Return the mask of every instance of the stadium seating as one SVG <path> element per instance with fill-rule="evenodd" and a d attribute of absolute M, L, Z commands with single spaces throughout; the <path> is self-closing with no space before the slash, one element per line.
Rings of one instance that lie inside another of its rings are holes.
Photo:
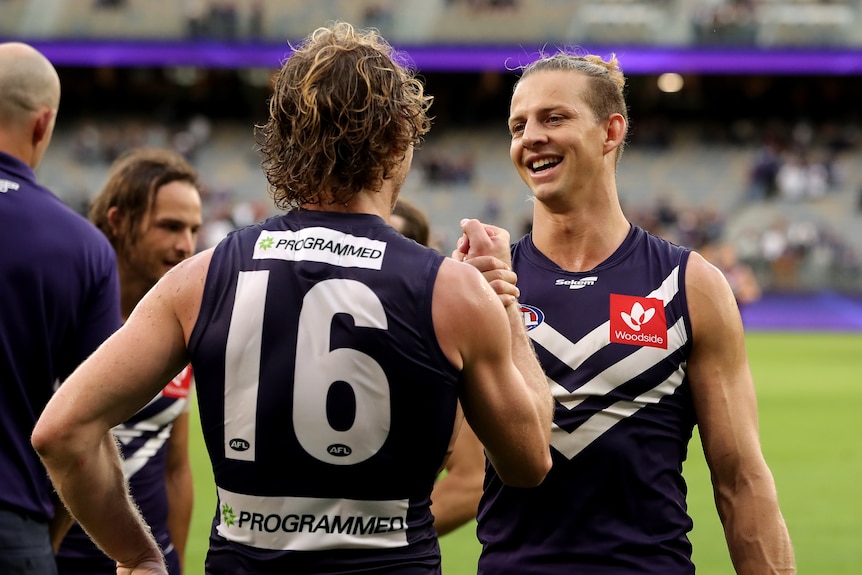
<path fill-rule="evenodd" d="M 862 46 L 862 9 L 860 0 L 838 0 L 826 3 L 809 0 L 768 0 L 747 3 L 726 1 L 670 0 L 399 0 L 189 0 L 181 2 L 166 0 L 0 0 L 0 36 L 35 38 L 137 39 L 150 40 L 212 39 L 226 41 L 266 40 L 276 42 L 299 39 L 324 22 L 336 18 L 378 28 L 392 41 L 408 44 L 594 43 L 598 44 L 675 46 L 720 43 L 769 47 L 811 45 Z"/>

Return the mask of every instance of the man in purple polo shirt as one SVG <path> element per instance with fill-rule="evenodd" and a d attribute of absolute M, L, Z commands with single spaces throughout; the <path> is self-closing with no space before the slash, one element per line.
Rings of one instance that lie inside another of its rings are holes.
<path fill-rule="evenodd" d="M 85 358 L 120 325 L 119 291 L 114 253 L 106 238 L 92 225 L 37 182 L 34 172 L 51 140 L 60 98 L 60 81 L 54 67 L 42 54 L 24 43 L 0 43 L 0 487 L 0 572 L 5 575 L 57 573 L 50 541 L 50 524 L 54 514 L 53 491 L 45 470 L 29 441 L 35 422 L 57 385 Z"/>

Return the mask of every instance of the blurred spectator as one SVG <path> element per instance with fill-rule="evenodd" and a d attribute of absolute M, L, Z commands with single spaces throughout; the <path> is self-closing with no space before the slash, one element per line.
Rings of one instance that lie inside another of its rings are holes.
<path fill-rule="evenodd" d="M 810 161 L 809 155 L 803 152 L 790 152 L 780 166 L 776 175 L 776 181 L 779 197 L 791 201 L 800 201 L 806 199 L 823 197 L 827 192 L 829 187 L 829 173 L 826 166 L 822 162 Z"/>
<path fill-rule="evenodd" d="M 265 3 L 261 0 L 255 0 L 251 6 L 248 24 L 248 40 L 260 40 L 264 39 L 264 22 L 266 17 L 265 10 Z"/>
<path fill-rule="evenodd" d="M 739 260 L 736 249 L 732 245 L 722 242 L 711 242 L 701 247 L 699 251 L 707 260 L 721 270 L 727 279 L 736 299 L 737 303 L 740 307 L 754 302 L 760 299 L 762 295 L 761 287 L 751 266 Z"/>
<path fill-rule="evenodd" d="M 698 3 L 692 15 L 692 24 L 697 42 L 703 44 L 723 44 L 752 45 L 756 44 L 758 26 L 755 16 L 755 8 L 753 0 L 720 0 L 718 1 Z"/>
<path fill-rule="evenodd" d="M 469 184 L 473 178 L 474 166 L 474 161 L 471 154 L 461 154 L 456 158 L 442 150 L 429 150 L 424 152 L 420 161 L 420 166 L 423 171 L 426 182 L 433 184 Z"/>
<path fill-rule="evenodd" d="M 755 201 L 774 198 L 777 193 L 777 177 L 781 164 L 781 155 L 775 143 L 771 141 L 766 141 L 757 149 L 749 178 L 749 187 L 746 194 L 747 199 Z"/>
<path fill-rule="evenodd" d="M 422 245 L 437 248 L 429 244 L 430 238 L 430 226 L 427 218 L 423 211 L 410 201 L 399 197 L 393 209 L 390 219 L 390 224 L 403 235 L 413 240 Z"/>
<path fill-rule="evenodd" d="M 391 6 L 386 2 L 378 1 L 369 2 L 364 8 L 362 17 L 363 27 L 374 28 L 381 32 L 384 36 L 388 35 L 392 32 L 395 19 Z"/>
<path fill-rule="evenodd" d="M 237 8 L 233 1 L 213 1 L 210 7 L 206 31 L 208 38 L 218 40 L 236 40 L 239 35 L 238 17 Z"/>

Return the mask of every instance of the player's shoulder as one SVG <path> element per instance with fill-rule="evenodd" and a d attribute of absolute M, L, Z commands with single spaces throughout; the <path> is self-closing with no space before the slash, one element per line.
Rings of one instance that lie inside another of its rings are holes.
<path fill-rule="evenodd" d="M 485 281 L 480 272 L 474 267 L 466 263 L 457 261 L 448 257 L 444 257 L 440 265 L 437 281 L 440 288 L 453 289 L 461 288 L 461 290 L 467 289 L 471 290 L 483 287 Z M 467 292 L 459 291 L 459 294 L 466 296 Z"/>
<path fill-rule="evenodd" d="M 729 285 L 722 271 L 696 251 L 689 252 L 686 275 L 686 285 L 690 288 L 694 287 L 702 292 L 710 293 L 729 289 Z"/>
<path fill-rule="evenodd" d="M 499 297 L 478 270 L 471 265 L 446 257 L 441 263 L 434 289 L 433 301 L 437 314 L 452 316 L 453 321 L 464 329 L 471 329 L 497 313 L 496 307 L 502 308 Z"/>
<path fill-rule="evenodd" d="M 212 247 L 199 252 L 170 269 L 161 279 L 159 283 L 163 283 L 179 287 L 190 282 L 194 283 L 199 282 L 202 284 L 206 277 L 213 254 L 216 248 Z"/>
<path fill-rule="evenodd" d="M 215 248 L 208 248 L 183 261 L 168 271 L 158 282 L 155 289 L 160 292 L 166 297 L 180 304 L 200 301 L 210 264 Z"/>
<path fill-rule="evenodd" d="M 701 337 L 706 332 L 715 334 L 730 333 L 726 330 L 741 331 L 741 320 L 737 303 L 727 279 L 721 271 L 696 251 L 692 251 L 689 258 L 685 280 L 689 314 L 694 332 Z"/>

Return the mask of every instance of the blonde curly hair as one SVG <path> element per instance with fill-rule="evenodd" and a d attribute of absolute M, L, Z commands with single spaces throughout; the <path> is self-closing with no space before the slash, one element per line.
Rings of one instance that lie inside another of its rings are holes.
<path fill-rule="evenodd" d="M 430 128 L 431 119 L 428 113 L 432 98 L 424 93 L 424 86 L 412 70 L 398 61 L 397 52 L 374 30 L 358 30 L 348 23 L 336 22 L 332 26 L 315 29 L 294 51 L 274 77 L 274 91 L 269 103 L 270 120 L 257 128 L 257 140 L 263 156 L 262 167 L 270 186 L 270 192 L 277 208 L 288 209 L 307 204 L 346 203 L 362 189 L 379 190 L 384 180 L 390 178 L 410 147 L 418 144 Z"/>

